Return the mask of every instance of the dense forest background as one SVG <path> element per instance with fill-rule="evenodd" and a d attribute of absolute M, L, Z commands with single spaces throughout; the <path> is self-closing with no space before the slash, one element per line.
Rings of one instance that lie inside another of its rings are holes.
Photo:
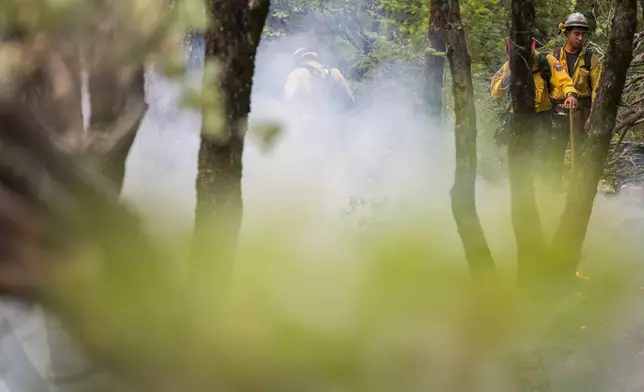
<path fill-rule="evenodd" d="M 393 79 L 404 86 L 407 92 L 415 97 L 419 105 L 430 95 L 427 83 L 423 83 L 424 73 L 428 71 L 432 51 L 427 35 L 431 36 L 429 8 L 438 1 L 365 0 L 361 1 L 277 0 L 272 1 L 264 29 L 262 43 L 265 47 L 280 46 L 287 56 L 299 45 L 307 45 L 315 48 L 332 65 L 338 67 L 352 84 L 358 101 L 372 98 L 374 85 Z M 503 0 L 465 0 L 460 2 L 461 18 L 466 31 L 467 46 L 471 60 L 480 139 L 480 173 L 490 179 L 501 178 L 503 156 L 490 144 L 499 121 L 500 105 L 488 97 L 490 79 L 507 59 L 505 49 L 507 43 L 509 23 L 508 15 L 510 2 Z M 588 18 L 592 28 L 586 42 L 600 58 L 604 57 L 613 15 L 612 2 L 608 0 L 569 0 L 565 1 L 537 0 L 535 26 L 533 35 L 542 51 L 563 45 L 563 36 L 558 33 L 558 24 L 571 12 L 583 12 Z M 644 88 L 640 65 L 644 62 L 636 58 L 631 67 L 617 125 L 617 139 L 629 140 L 639 132 L 625 132 L 638 124 L 644 116 L 640 105 L 644 96 Z M 443 113 L 452 113 L 449 67 L 445 66 L 443 96 L 444 104 Z M 620 159 L 608 159 L 608 174 L 621 169 L 613 167 Z M 636 45 L 635 55 L 640 53 Z"/>

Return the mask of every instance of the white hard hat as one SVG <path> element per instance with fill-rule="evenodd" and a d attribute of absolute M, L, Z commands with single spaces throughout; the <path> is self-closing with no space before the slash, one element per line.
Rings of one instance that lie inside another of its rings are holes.
<path fill-rule="evenodd" d="M 571 14 L 566 17 L 563 24 L 563 28 L 566 29 L 577 27 L 587 29 L 589 29 L 589 25 L 586 17 L 582 13 L 576 12 Z"/>
<path fill-rule="evenodd" d="M 299 60 L 304 58 L 307 57 L 311 57 L 315 59 L 316 59 L 320 58 L 317 52 L 309 51 L 309 49 L 305 47 L 300 47 L 293 53 L 293 57 Z"/>

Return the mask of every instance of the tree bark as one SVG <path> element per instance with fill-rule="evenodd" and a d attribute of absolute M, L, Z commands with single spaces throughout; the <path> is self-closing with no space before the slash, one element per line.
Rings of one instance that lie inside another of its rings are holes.
<path fill-rule="evenodd" d="M 444 66 L 445 60 L 444 56 L 435 54 L 435 52 L 446 52 L 445 29 L 445 17 L 444 10 L 448 0 L 430 0 L 430 9 L 428 35 L 429 50 L 425 52 L 425 60 L 426 98 L 430 115 L 434 118 L 441 118 L 443 105 L 443 88 Z"/>
<path fill-rule="evenodd" d="M 198 163 L 198 172 L 196 184 L 197 198 L 195 224 L 194 243 L 202 258 L 213 259 L 220 256 L 232 258 L 236 247 L 242 216 L 242 198 L 241 189 L 243 142 L 249 112 L 254 69 L 254 61 L 261 34 L 269 7 L 269 0 L 260 0 L 252 6 L 246 0 L 213 0 L 209 2 L 210 25 L 205 35 L 206 48 L 205 52 L 206 60 L 214 60 L 220 67 L 220 78 L 218 87 L 221 93 L 221 100 L 218 104 L 222 106 L 223 124 L 220 135 L 212 135 L 202 132 Z M 205 113 L 213 108 L 204 108 Z"/>
<path fill-rule="evenodd" d="M 36 69 L 27 78 L 21 89 L 22 99 L 39 119 L 45 123 L 59 146 L 68 151 L 77 151 L 82 143 L 83 133 L 83 121 L 81 105 L 81 86 L 79 54 L 78 48 L 66 37 L 49 37 L 47 50 L 43 50 L 37 62 Z"/>
<path fill-rule="evenodd" d="M 114 21 L 116 17 L 107 2 L 100 1 L 93 4 L 96 8 L 83 31 L 87 40 L 80 43 L 74 37 L 75 31 L 61 31 L 51 34 L 38 57 L 36 70 L 26 80 L 22 89 L 22 97 L 39 119 L 45 123 L 53 134 L 56 144 L 67 152 L 96 164 L 120 194 L 125 174 L 125 163 L 139 126 L 147 110 L 144 89 L 144 69 L 141 58 L 135 64 L 123 63 L 119 53 L 122 40 L 127 39 Z M 84 130 L 81 99 L 82 72 L 87 71 L 91 106 L 91 117 L 88 132 Z M 23 39 L 21 30 L 17 28 L 8 38 Z"/>
<path fill-rule="evenodd" d="M 495 267 L 476 209 L 475 192 L 475 186 L 477 170 L 477 157 L 476 142 L 477 136 L 476 119 L 471 72 L 471 62 L 467 48 L 464 29 L 461 20 L 458 0 L 441 1 L 441 14 L 445 16 L 443 26 L 436 26 L 445 33 L 447 52 L 453 83 L 453 91 L 455 107 L 455 134 L 456 166 L 454 184 L 450 192 L 452 210 L 465 251 L 466 258 L 472 275 L 478 276 L 487 272 L 494 271 Z"/>
<path fill-rule="evenodd" d="M 566 201 L 566 206 L 552 244 L 552 260 L 556 262 L 555 269 L 564 278 L 573 276 L 578 265 L 599 181 L 604 172 L 604 164 L 615 125 L 617 112 L 630 63 L 633 57 L 633 39 L 637 26 L 637 0 L 614 0 L 614 13 L 610 39 L 603 66 L 602 75 L 596 100 L 593 104 L 589 136 L 586 143 L 581 146 L 578 156 L 578 169 L 573 175 L 573 182 Z"/>
<path fill-rule="evenodd" d="M 534 100 L 535 96 L 532 66 L 533 60 L 531 46 L 535 12 L 535 0 L 511 0 L 511 30 L 510 37 L 512 42 L 510 64 L 512 78 L 511 87 L 513 115 L 507 155 L 509 168 L 512 222 L 517 246 L 517 277 L 520 285 L 524 285 L 532 281 L 537 270 L 537 265 L 546 247 L 536 202 L 534 188 L 533 155 L 535 120 Z"/>
<path fill-rule="evenodd" d="M 27 76 L 20 92 L 35 119 L 46 126 L 50 139 L 75 160 L 82 160 L 99 168 L 112 187 L 103 194 L 114 203 L 118 202 L 125 175 L 125 164 L 131 146 L 147 108 L 144 95 L 143 65 L 133 71 L 116 56 L 122 42 L 108 4 L 94 4 L 105 9 L 96 12 L 101 18 L 102 25 L 89 23 L 82 43 L 74 35 L 75 29 L 54 31 L 47 35 L 47 45 L 43 45 L 35 64 L 35 71 Z M 48 350 L 52 355 L 50 364 L 52 372 L 50 381 L 54 385 L 65 384 L 72 388 L 81 385 L 95 389 L 94 365 L 84 352 L 75 346 L 65 330 L 61 328 L 52 315 L 47 312 L 43 314 Z M 83 68 L 88 74 L 91 109 L 90 129 L 86 134 L 83 123 L 81 91 Z M 14 114 L 3 117 L 5 121 L 19 118 Z M 34 130 L 21 129 L 26 134 L 33 134 Z M 13 39 L 21 39 L 19 34 Z M 32 123 L 34 129 L 38 124 Z M 25 121 L 22 125 L 30 125 Z"/>
<path fill-rule="evenodd" d="M 82 152 L 90 159 L 96 161 L 101 171 L 120 194 L 122 190 L 125 176 L 126 162 L 129 152 L 148 107 L 145 101 L 144 80 L 144 69 L 142 64 L 131 71 L 101 65 L 88 69 L 89 92 L 92 111 L 87 138 Z"/>

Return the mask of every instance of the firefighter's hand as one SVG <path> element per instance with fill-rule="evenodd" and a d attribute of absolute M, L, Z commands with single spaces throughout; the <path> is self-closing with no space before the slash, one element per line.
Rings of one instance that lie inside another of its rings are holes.
<path fill-rule="evenodd" d="M 568 96 L 564 102 L 563 107 L 569 109 L 574 110 L 577 108 L 578 102 L 576 98 L 574 96 L 570 95 L 571 96 Z"/>

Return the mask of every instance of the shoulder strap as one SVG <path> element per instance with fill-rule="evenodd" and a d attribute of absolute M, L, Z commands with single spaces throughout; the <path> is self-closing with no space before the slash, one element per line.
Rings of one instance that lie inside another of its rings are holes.
<path fill-rule="evenodd" d="M 592 49 L 588 48 L 587 48 L 585 52 L 584 59 L 584 63 L 583 67 L 588 70 L 590 70 L 592 63 L 591 64 L 592 60 L 593 53 Z"/>
<path fill-rule="evenodd" d="M 590 72 L 591 67 L 592 63 L 592 59 L 593 53 L 592 49 L 588 48 L 587 47 L 584 56 L 584 63 L 583 68 Z M 593 90 L 592 81 L 590 75 L 588 75 L 588 84 L 591 91 Z"/>
<path fill-rule="evenodd" d="M 558 61 L 560 60 L 562 48 L 561 47 L 554 49 L 553 55 Z"/>

